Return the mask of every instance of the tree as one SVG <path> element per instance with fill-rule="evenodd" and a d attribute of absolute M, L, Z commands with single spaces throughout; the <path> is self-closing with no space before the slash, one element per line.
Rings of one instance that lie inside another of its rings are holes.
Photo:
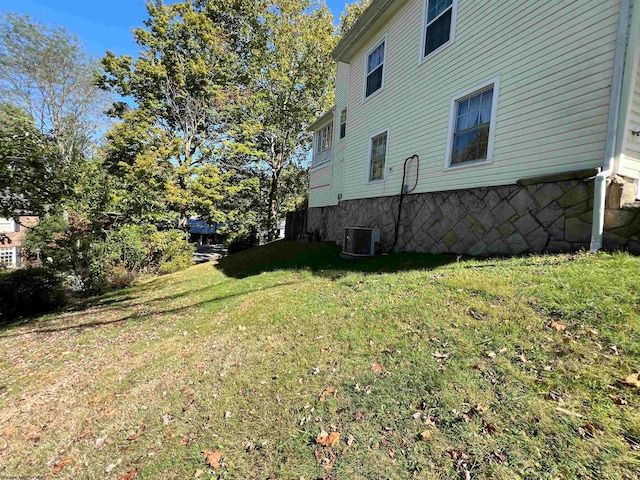
<path fill-rule="evenodd" d="M 93 140 L 104 120 L 102 110 L 105 105 L 104 95 L 94 84 L 95 67 L 88 54 L 77 38 L 61 27 L 53 28 L 32 21 L 29 17 L 6 13 L 0 20 L 0 101 L 21 107 L 33 118 L 34 123 L 41 133 L 49 135 L 53 138 L 61 158 L 69 167 L 87 156 Z"/>
<path fill-rule="evenodd" d="M 266 223 L 270 239 L 274 239 L 283 200 L 282 180 L 285 170 L 298 168 L 305 163 L 312 138 L 306 128 L 316 116 L 317 112 L 327 110 L 333 103 L 334 65 L 330 55 L 335 43 L 333 17 L 324 4 L 315 4 L 308 0 L 284 0 L 271 3 L 265 13 L 259 29 L 254 35 L 262 39 L 261 48 L 256 50 L 249 60 L 249 70 L 251 74 L 247 88 L 248 93 L 242 115 L 231 133 L 241 146 L 250 145 L 255 149 L 250 155 L 258 168 L 264 170 L 268 191 L 266 201 Z"/>
<path fill-rule="evenodd" d="M 207 164 L 213 162 L 224 134 L 226 105 L 233 101 L 237 92 L 232 81 L 237 74 L 234 68 L 234 54 L 224 29 L 205 13 L 214 11 L 208 2 L 190 1 L 168 5 L 157 1 L 147 3 L 149 18 L 144 22 L 145 27 L 134 30 L 135 39 L 140 48 L 139 59 L 108 52 L 101 62 L 103 70 L 98 82 L 102 88 L 133 99 L 136 105 L 131 112 L 123 102 L 114 106 L 111 113 L 123 121 L 108 134 L 107 164 L 111 171 L 121 173 L 126 185 L 123 191 L 131 193 L 123 198 L 121 203 L 129 202 L 130 215 L 147 218 L 176 214 L 181 227 L 185 228 L 188 216 L 194 213 L 200 200 L 193 195 L 192 177 L 206 175 L 210 185 L 220 185 L 224 178 L 221 171 L 207 168 Z"/>
<path fill-rule="evenodd" d="M 338 35 L 340 38 L 344 36 L 357 21 L 370 4 L 372 0 L 358 0 L 350 4 L 347 4 L 340 17 L 340 24 L 338 30 Z"/>
<path fill-rule="evenodd" d="M 42 214 L 58 203 L 70 193 L 69 181 L 73 174 L 59 153 L 55 139 L 42 133 L 36 126 L 32 117 L 21 108 L 6 104 L 0 104 L 0 217 L 17 219 L 22 210 L 37 214 Z"/>

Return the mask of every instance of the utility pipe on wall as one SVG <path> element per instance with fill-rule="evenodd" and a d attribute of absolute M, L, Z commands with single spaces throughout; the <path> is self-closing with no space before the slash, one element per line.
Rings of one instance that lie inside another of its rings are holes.
<path fill-rule="evenodd" d="M 630 17 L 630 0 L 620 0 L 620 9 L 613 68 L 613 72 L 610 96 L 610 102 L 603 167 L 595 178 L 594 193 L 594 204 L 592 230 L 590 250 L 594 252 L 600 250 L 602 246 L 604 227 L 605 205 L 607 185 L 607 180 L 614 172 L 615 167 L 618 130 L 618 122 L 621 103 L 624 74 L 624 67 L 628 38 L 628 32 Z"/>

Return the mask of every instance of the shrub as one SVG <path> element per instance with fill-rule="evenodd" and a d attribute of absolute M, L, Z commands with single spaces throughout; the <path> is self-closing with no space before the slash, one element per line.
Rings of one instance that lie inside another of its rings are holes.
<path fill-rule="evenodd" d="M 19 317 L 31 316 L 48 312 L 65 304 L 66 298 L 61 277 L 49 269 L 39 268 L 29 268 L 0 275 L 0 322 L 6 322 Z"/>
<path fill-rule="evenodd" d="M 186 242 L 184 233 L 178 230 L 158 231 L 154 225 L 129 225 L 108 234 L 104 242 L 96 248 L 96 256 L 100 261 L 108 283 L 112 286 L 118 288 L 128 285 L 140 274 L 167 274 L 187 268 L 193 263 L 193 247 Z"/>
<path fill-rule="evenodd" d="M 258 245 L 259 240 L 255 229 L 251 228 L 252 229 L 243 229 L 236 233 L 230 234 L 225 243 L 229 254 L 237 253 L 241 251 L 246 250 L 254 246 Z"/>

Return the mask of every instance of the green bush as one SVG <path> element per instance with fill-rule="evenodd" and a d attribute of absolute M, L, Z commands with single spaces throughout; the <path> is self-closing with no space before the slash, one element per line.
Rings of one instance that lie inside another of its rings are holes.
<path fill-rule="evenodd" d="M 241 251 L 246 250 L 254 246 L 258 245 L 259 241 L 256 229 L 251 228 L 249 229 L 243 229 L 235 233 L 229 235 L 225 243 L 229 254 L 237 253 Z"/>
<path fill-rule="evenodd" d="M 184 269 L 192 265 L 193 247 L 186 242 L 184 233 L 178 230 L 158 231 L 154 225 L 127 225 L 116 231 L 110 232 L 104 241 L 96 249 L 96 257 L 99 261 L 108 282 L 112 287 L 120 288 L 129 284 L 140 274 L 166 274 Z"/>
<path fill-rule="evenodd" d="M 60 307 L 65 304 L 66 300 L 62 279 L 52 270 L 41 268 L 29 268 L 0 275 L 0 323 L 10 321 L 17 318 L 42 314 Z"/>

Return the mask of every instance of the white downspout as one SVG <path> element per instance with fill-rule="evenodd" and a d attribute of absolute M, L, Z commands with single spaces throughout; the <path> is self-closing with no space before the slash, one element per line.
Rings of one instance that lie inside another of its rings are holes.
<path fill-rule="evenodd" d="M 605 146 L 604 160 L 602 169 L 595 178 L 594 193 L 594 204 L 592 230 L 590 250 L 594 252 L 601 249 L 604 229 L 605 203 L 608 177 L 614 173 L 616 157 L 616 149 L 618 130 L 618 126 L 624 74 L 624 67 L 628 37 L 628 32 L 630 16 L 630 0 L 620 0 L 620 10 L 614 60 L 612 81 L 610 95 L 610 104 Z"/>

